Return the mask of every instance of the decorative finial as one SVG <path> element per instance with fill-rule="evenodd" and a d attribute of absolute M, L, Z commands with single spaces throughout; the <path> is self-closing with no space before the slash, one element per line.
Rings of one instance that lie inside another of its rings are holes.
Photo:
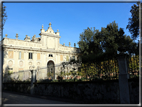
<path fill-rule="evenodd" d="M 76 47 L 76 43 L 74 43 L 74 47 Z"/>
<path fill-rule="evenodd" d="M 8 35 L 6 33 L 5 35 L 6 39 Z"/>
<path fill-rule="evenodd" d="M 71 45 L 70 41 L 69 43 L 69 47 Z"/>
<path fill-rule="evenodd" d="M 57 32 L 59 32 L 59 29 L 57 29 Z"/>
<path fill-rule="evenodd" d="M 26 35 L 26 38 L 28 38 L 28 35 Z"/>
<path fill-rule="evenodd" d="M 51 21 L 49 24 L 49 27 L 51 27 Z"/>
<path fill-rule="evenodd" d="M 65 46 L 65 43 L 63 43 L 63 46 Z"/>
<path fill-rule="evenodd" d="M 42 24 L 42 28 L 43 30 L 43 26 Z"/>
<path fill-rule="evenodd" d="M 16 34 L 16 38 L 17 40 L 19 36 L 17 35 L 19 34 Z"/>
<path fill-rule="evenodd" d="M 32 36 L 35 38 L 36 36 L 37 35 Z"/>

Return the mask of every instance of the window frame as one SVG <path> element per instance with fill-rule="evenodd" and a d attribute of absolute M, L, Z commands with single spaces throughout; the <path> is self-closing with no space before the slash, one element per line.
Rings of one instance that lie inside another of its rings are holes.
<path fill-rule="evenodd" d="M 29 52 L 29 59 L 33 59 L 33 53 L 31 52 Z"/>

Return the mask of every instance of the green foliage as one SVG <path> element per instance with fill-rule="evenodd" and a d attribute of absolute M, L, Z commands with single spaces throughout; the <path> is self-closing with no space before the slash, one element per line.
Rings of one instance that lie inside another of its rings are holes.
<path fill-rule="evenodd" d="M 59 72 L 55 74 L 61 77 L 65 76 L 64 75 L 64 73 L 63 72 Z"/>
<path fill-rule="evenodd" d="M 129 60 L 129 69 L 134 70 L 139 70 L 139 55 L 135 55 L 137 56 L 132 56 Z M 141 66 L 142 68 L 142 65 Z"/>
<path fill-rule="evenodd" d="M 108 24 L 106 28 L 102 28 L 101 32 L 103 37 L 103 41 L 102 46 L 105 51 L 105 53 L 109 53 L 114 56 L 117 55 L 117 51 L 121 52 L 119 53 L 125 53 L 123 52 L 129 51 L 133 49 L 132 47 L 135 45 L 133 41 L 130 37 L 131 36 L 128 36 L 124 35 L 124 30 L 121 28 L 118 29 L 118 26 L 115 22 L 115 21 L 111 23 L 109 24 Z"/>
<path fill-rule="evenodd" d="M 94 30 L 91 29 L 93 28 L 89 29 L 91 28 L 89 28 L 85 29 L 85 31 L 81 34 L 80 35 L 80 41 L 78 42 L 80 50 L 81 50 L 82 55 L 87 56 L 85 55 L 89 56 L 91 54 L 95 54 L 93 53 L 98 54 L 103 52 L 100 44 L 101 40 L 100 36 L 100 32 L 94 28 Z"/>
<path fill-rule="evenodd" d="M 70 72 L 66 72 L 66 73 L 64 74 L 68 76 L 72 74 Z"/>
<path fill-rule="evenodd" d="M 50 72 L 48 72 L 47 75 L 48 77 L 52 77 L 54 74 Z"/>
<path fill-rule="evenodd" d="M 77 74 L 77 72 L 75 71 L 70 71 L 70 74 L 74 76 L 78 75 Z"/>
<path fill-rule="evenodd" d="M 87 76 L 91 76 L 91 77 L 95 76 L 99 76 L 100 74 L 111 73 L 115 72 L 118 73 L 119 69 L 117 61 L 113 59 L 114 60 L 109 60 L 103 61 L 99 63 L 90 63 L 92 64 L 87 63 L 89 64 L 85 63 L 86 64 L 83 63 L 81 67 L 81 73 L 83 77 Z"/>
<path fill-rule="evenodd" d="M 14 72 L 11 70 L 9 70 L 8 73 L 10 75 Z"/>
<path fill-rule="evenodd" d="M 3 26 L 1 27 L 3 27 L 7 19 L 6 8 L 7 7 L 3 5 L 3 12 L 2 16 L 3 20 L 2 23 L 3 21 Z"/>
<path fill-rule="evenodd" d="M 81 34 L 80 35 L 80 41 L 78 42 L 79 46 L 79 47 L 81 51 L 82 62 L 85 63 L 95 63 L 97 60 L 97 63 L 101 63 L 100 62 L 105 60 L 112 59 L 109 57 L 108 59 L 108 56 L 112 56 L 110 57 L 115 58 L 117 54 L 117 50 L 118 51 L 121 53 L 123 53 L 127 51 L 130 53 L 132 53 L 133 50 L 136 49 L 136 43 L 134 43 L 132 39 L 128 36 L 124 35 L 124 30 L 121 28 L 118 29 L 118 24 L 115 23 L 115 21 L 109 24 L 108 24 L 106 28 L 102 28 L 101 31 L 97 30 L 93 30 L 89 28 L 88 28 Z"/>
<path fill-rule="evenodd" d="M 130 9 L 131 14 L 131 18 L 129 18 L 129 20 L 128 24 L 126 28 L 129 29 L 130 33 L 132 34 L 132 38 L 135 39 L 138 37 L 139 33 L 139 19 L 140 21 L 139 16 L 139 3 L 136 3 L 138 4 L 133 4 L 135 5 L 131 6 L 131 11 Z M 141 13 L 142 15 L 142 2 L 141 4 Z M 142 20 L 142 16 L 141 15 L 141 20 Z M 141 23 L 142 26 L 142 21 Z"/>

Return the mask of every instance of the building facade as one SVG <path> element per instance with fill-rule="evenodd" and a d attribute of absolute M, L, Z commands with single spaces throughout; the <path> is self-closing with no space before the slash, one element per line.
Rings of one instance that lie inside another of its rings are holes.
<path fill-rule="evenodd" d="M 51 26 L 51 23 L 49 23 L 49 26 L 47 30 L 44 29 L 42 25 L 42 27 L 39 38 L 36 38 L 36 35 L 33 36 L 31 40 L 27 34 L 23 41 L 18 39 L 18 34 L 16 34 L 16 39 L 13 39 L 7 38 L 7 34 L 5 35 L 6 37 L 2 39 L 3 45 L 2 43 L 3 51 L 3 74 L 4 74 L 10 70 L 13 72 L 17 72 L 22 71 L 33 69 L 33 65 L 35 69 L 46 68 L 46 67 L 48 68 L 49 65 L 53 65 L 54 67 L 55 68 L 46 69 L 41 72 L 38 73 L 43 75 L 39 78 L 42 78 L 43 79 L 47 77 L 47 70 L 49 71 L 50 70 L 54 72 L 54 76 L 59 70 L 55 67 L 56 65 L 60 65 L 63 62 L 68 62 L 72 59 L 78 60 L 76 59 L 79 59 L 80 60 L 78 56 L 79 54 L 79 48 L 76 48 L 75 44 L 74 43 L 74 47 L 71 47 L 69 42 L 69 46 L 67 46 L 60 44 L 60 39 L 61 37 L 58 29 L 57 32 L 54 32 Z"/>

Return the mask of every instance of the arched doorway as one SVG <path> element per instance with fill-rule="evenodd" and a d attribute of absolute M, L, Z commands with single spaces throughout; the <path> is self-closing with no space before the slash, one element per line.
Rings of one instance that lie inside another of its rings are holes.
<path fill-rule="evenodd" d="M 55 67 L 54 62 L 50 60 L 49 62 L 48 60 L 47 67 L 47 75 L 48 79 L 50 77 L 53 79 L 55 79 Z"/>

